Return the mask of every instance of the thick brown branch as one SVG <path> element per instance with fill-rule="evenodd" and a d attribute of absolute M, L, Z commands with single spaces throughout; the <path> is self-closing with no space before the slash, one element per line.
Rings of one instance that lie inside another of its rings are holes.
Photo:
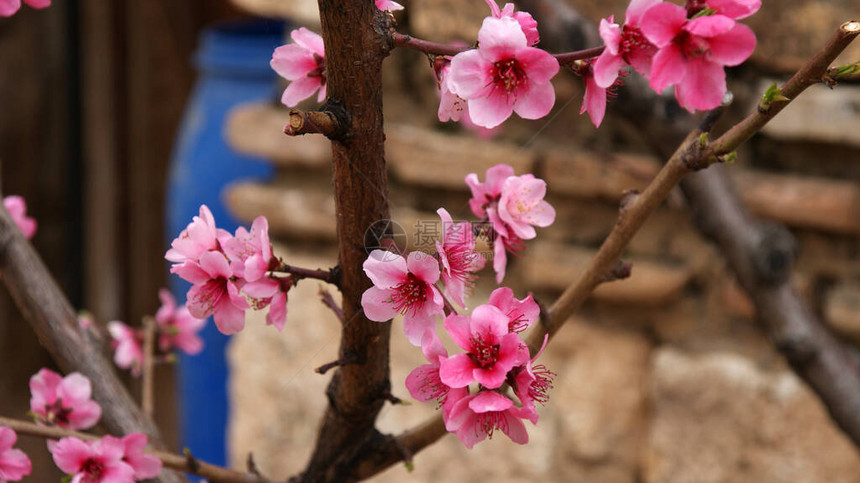
<path fill-rule="evenodd" d="M 191 474 L 208 478 L 211 482 L 230 483 L 267 483 L 271 481 L 255 473 L 242 473 L 206 463 L 184 455 L 179 455 L 162 451 L 146 450 L 146 452 L 160 459 L 165 467 Z M 20 434 L 55 440 L 67 437 L 74 437 L 84 441 L 98 440 L 100 436 L 53 427 L 40 426 L 30 422 L 0 417 L 0 426 L 8 427 Z"/>
<path fill-rule="evenodd" d="M 793 240 L 787 230 L 759 222 L 750 217 L 733 191 L 724 171 L 716 168 L 684 179 L 681 186 L 695 213 L 700 213 L 701 228 L 717 242 L 740 283 L 750 295 L 756 307 L 759 318 L 777 348 L 786 358 L 797 374 L 813 388 L 827 407 L 834 421 L 860 446 L 860 366 L 843 344 L 828 332 L 788 281 L 792 258 Z"/>
<path fill-rule="evenodd" d="M 0 205 L 0 273 L 8 289 L 24 318 L 33 328 L 40 342 L 52 356 L 62 370 L 68 373 L 77 371 L 89 378 L 92 384 L 94 397 L 103 409 L 101 422 L 111 433 L 120 434 L 139 432 L 147 434 L 154 447 L 163 448 L 157 428 L 135 403 L 117 376 L 112 364 L 103 352 L 103 348 L 92 344 L 84 329 L 79 326 L 75 313 L 70 304 L 39 257 L 21 233 L 5 208 Z M 160 480 L 174 482 L 183 480 L 180 476 L 172 472 L 165 472 Z"/>
<path fill-rule="evenodd" d="M 157 327 L 155 319 L 151 317 L 145 317 L 143 323 L 144 337 L 142 383 L 142 401 L 141 406 L 144 412 L 149 418 L 153 418 L 154 414 L 155 394 L 155 363 L 156 335 Z"/>
<path fill-rule="evenodd" d="M 303 474 L 294 479 L 305 481 L 347 481 L 355 479 L 356 467 L 380 446 L 385 437 L 374 429 L 374 422 L 384 402 L 384 394 L 390 391 L 389 370 L 389 346 L 390 324 L 370 321 L 361 312 L 360 297 L 371 285 L 362 268 L 368 254 L 365 248 L 365 232 L 377 221 L 390 219 L 387 198 L 387 176 L 385 167 L 382 98 L 382 62 L 392 47 L 390 18 L 367 0 L 319 0 L 323 38 L 326 50 L 328 108 L 339 107 L 350 121 L 344 136 L 332 139 L 334 190 L 344 319 L 352 322 L 343 325 L 338 359 L 344 360 L 350 354 L 356 355 L 356 362 L 338 367 L 327 390 L 329 405 L 324 416 L 311 459 Z"/>

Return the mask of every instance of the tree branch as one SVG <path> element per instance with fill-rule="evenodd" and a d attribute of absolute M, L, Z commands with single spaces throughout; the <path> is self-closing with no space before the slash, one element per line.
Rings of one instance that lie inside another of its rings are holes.
<path fill-rule="evenodd" d="M 334 186 L 344 319 L 353 322 L 343 325 L 338 359 L 343 360 L 354 354 L 357 362 L 337 367 L 327 390 L 329 405 L 323 418 L 311 460 L 303 473 L 293 479 L 300 481 L 347 481 L 355 479 L 356 467 L 377 449 L 385 438 L 374 429 L 374 422 L 390 390 L 389 371 L 389 348 L 390 322 L 380 323 L 368 320 L 361 311 L 360 297 L 371 285 L 362 268 L 366 259 L 365 232 L 375 221 L 390 219 L 387 198 L 387 176 L 385 164 L 382 100 L 382 62 L 392 47 L 390 18 L 367 0 L 319 0 L 322 30 L 326 52 L 328 105 L 340 107 L 349 121 L 344 136 L 332 140 Z"/>
<path fill-rule="evenodd" d="M 463 47 L 433 42 L 416 38 L 412 36 L 398 33 L 393 33 L 393 41 L 396 46 L 404 47 L 422 52 L 426 54 L 452 56 L 470 49 L 470 47 Z M 586 49 L 555 54 L 552 54 L 562 66 L 572 63 L 577 60 L 586 59 L 596 57 L 601 54 L 605 47 L 601 46 Z"/>
<path fill-rule="evenodd" d="M 102 348 L 91 344 L 85 330 L 80 327 L 71 305 L 50 274 L 41 259 L 21 233 L 5 208 L 0 205 L 0 273 L 11 295 L 24 318 L 33 328 L 41 344 L 52 356 L 65 373 L 80 372 L 91 380 L 93 391 L 93 396 L 103 409 L 101 422 L 111 433 L 118 434 L 141 432 L 148 435 L 152 445 L 157 448 L 164 447 L 156 427 L 133 400 L 117 376 L 112 364 L 105 355 Z M 168 482 L 182 481 L 182 477 L 172 472 L 164 472 L 160 480 Z"/>
<path fill-rule="evenodd" d="M 179 455 L 162 451 L 152 450 L 145 450 L 145 452 L 159 458 L 165 467 L 191 474 L 208 478 L 211 482 L 226 483 L 267 483 L 271 480 L 254 473 L 241 473 L 200 461 L 186 455 Z M 53 427 L 41 426 L 30 422 L 0 417 L 0 425 L 10 428 L 20 434 L 55 440 L 65 437 L 74 437 L 84 441 L 92 441 L 101 438 L 95 435 Z"/>

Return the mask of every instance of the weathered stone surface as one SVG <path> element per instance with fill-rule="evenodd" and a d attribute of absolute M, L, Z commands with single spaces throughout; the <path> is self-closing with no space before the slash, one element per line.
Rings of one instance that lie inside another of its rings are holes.
<path fill-rule="evenodd" d="M 651 390 L 652 421 L 643 455 L 644 481 L 651 483 L 664 482 L 818 482 L 823 481 L 860 482 L 857 470 L 860 460 L 857 449 L 833 426 L 820 403 L 806 386 L 790 371 L 782 367 L 768 369 L 756 366 L 751 360 L 729 353 L 688 355 L 667 347 L 654 354 Z"/>
<path fill-rule="evenodd" d="M 842 335 L 851 339 L 856 344 L 860 343 L 860 285 L 848 282 L 834 287 L 825 295 L 824 310 L 824 318 L 831 327 Z"/>
<path fill-rule="evenodd" d="M 257 16 L 287 18 L 301 24 L 318 27 L 320 23 L 319 11 L 317 1 L 313 0 L 291 0 L 287 1 L 277 0 L 231 0 L 235 5 Z"/>
<path fill-rule="evenodd" d="M 691 270 L 683 265 L 676 266 L 643 259 L 624 259 L 633 264 L 631 276 L 626 279 L 603 284 L 592 294 L 595 299 L 614 303 L 658 307 L 677 300 L 692 276 Z M 576 280 L 586 268 L 596 252 L 588 248 L 544 242 L 536 242 L 530 246 L 523 256 L 519 270 L 526 285 L 535 289 L 561 291 Z"/>

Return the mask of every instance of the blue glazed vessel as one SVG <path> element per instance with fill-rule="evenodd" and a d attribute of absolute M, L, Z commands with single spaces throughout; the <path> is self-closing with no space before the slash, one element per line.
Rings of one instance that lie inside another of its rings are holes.
<path fill-rule="evenodd" d="M 172 157 L 168 179 L 166 225 L 167 243 L 177 236 L 198 213 L 201 204 L 206 204 L 212 212 L 219 227 L 233 232 L 239 222 L 229 215 L 222 200 L 222 189 L 231 182 L 246 178 L 267 179 L 273 175 L 273 168 L 258 158 L 238 154 L 227 145 L 224 134 L 225 120 L 230 110 L 239 104 L 255 101 L 274 101 L 279 97 L 277 79 L 269 64 L 273 50 L 283 43 L 285 27 L 283 22 L 263 20 L 247 20 L 217 26 L 202 32 L 200 48 L 195 59 L 199 76 L 186 109 Z M 228 338 L 219 333 L 210 319 L 202 333 L 206 349 L 197 356 L 180 356 L 178 372 L 179 412 L 181 424 L 181 444 L 201 460 L 220 465 L 228 463 L 225 440 L 229 411 L 229 403 L 227 390 L 228 374 L 225 353 Z M 180 304 L 184 301 L 189 284 L 171 274 L 170 287 Z"/>

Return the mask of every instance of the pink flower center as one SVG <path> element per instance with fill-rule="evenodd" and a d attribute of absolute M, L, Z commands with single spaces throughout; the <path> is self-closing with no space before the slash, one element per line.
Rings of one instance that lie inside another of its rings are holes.
<path fill-rule="evenodd" d="M 632 57 L 643 55 L 653 55 L 657 49 L 644 35 L 639 28 L 625 25 L 622 28 L 622 32 L 619 47 L 619 52 L 622 58 L 629 64 L 633 64 Z"/>
<path fill-rule="evenodd" d="M 62 398 L 57 398 L 53 403 L 45 406 L 45 419 L 47 423 L 61 426 L 69 425 L 69 417 L 72 412 L 72 408 L 63 407 Z"/>
<path fill-rule="evenodd" d="M 469 356 L 473 363 L 480 368 L 485 369 L 492 367 L 498 361 L 500 344 L 494 344 L 480 336 L 478 336 L 471 339 L 472 344 Z"/>
<path fill-rule="evenodd" d="M 457 244 L 445 248 L 445 255 L 450 268 L 450 277 L 466 282 L 470 282 L 473 278 L 472 275 L 475 257 L 480 256 L 472 250 L 465 244 Z"/>
<path fill-rule="evenodd" d="M 518 333 L 524 331 L 527 327 L 527 322 L 523 313 L 520 313 L 513 310 L 506 315 L 509 317 L 509 332 L 514 333 Z"/>
<path fill-rule="evenodd" d="M 507 430 L 507 418 L 505 418 L 502 412 L 493 411 L 491 412 L 482 413 L 477 415 L 476 428 L 475 426 L 476 432 L 479 430 L 483 433 L 487 434 L 488 439 L 492 439 L 495 429 L 501 429 L 503 432 Z"/>
<path fill-rule="evenodd" d="M 85 473 L 85 478 L 81 481 L 88 482 L 97 482 L 101 480 L 101 477 L 104 470 L 104 466 L 103 462 L 90 458 L 81 466 L 81 472 Z"/>
<path fill-rule="evenodd" d="M 514 58 L 510 58 L 495 62 L 492 67 L 491 74 L 495 88 L 502 88 L 508 93 L 513 92 L 514 95 L 521 84 L 527 83 L 527 76 L 520 62 Z"/>
<path fill-rule="evenodd" d="M 535 401 L 545 405 L 549 398 L 548 391 L 553 388 L 552 381 L 556 374 L 549 370 L 543 364 L 532 367 L 535 379 L 530 385 L 528 389 L 529 397 Z"/>
<path fill-rule="evenodd" d="M 438 369 L 424 372 L 423 384 L 420 390 L 422 394 L 426 395 L 428 399 L 433 399 L 437 400 L 437 409 L 445 403 L 449 390 L 448 386 L 441 382 Z"/>
<path fill-rule="evenodd" d="M 399 313 L 404 314 L 411 309 L 413 314 L 419 311 L 423 306 L 427 298 L 427 290 L 426 283 L 412 273 L 408 273 L 405 281 L 394 287 L 390 300 L 394 307 Z"/>
<path fill-rule="evenodd" d="M 682 54 L 689 59 L 694 59 L 709 54 L 709 44 L 707 40 L 702 37 L 690 34 L 689 32 L 683 31 L 674 39 L 680 46 Z"/>

